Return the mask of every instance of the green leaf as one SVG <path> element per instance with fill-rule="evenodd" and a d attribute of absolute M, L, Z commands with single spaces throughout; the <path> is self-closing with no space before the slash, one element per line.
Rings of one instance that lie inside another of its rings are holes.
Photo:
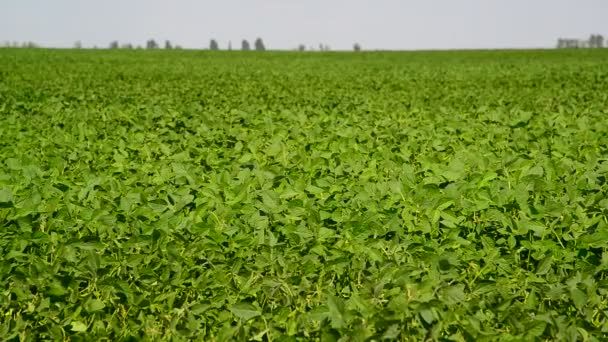
<path fill-rule="evenodd" d="M 539 275 L 543 275 L 547 274 L 550 270 L 553 262 L 553 260 L 552 256 L 547 256 L 540 261 L 537 267 L 536 274 Z"/>
<path fill-rule="evenodd" d="M 518 222 L 520 233 L 526 234 L 529 231 L 533 231 L 536 236 L 543 236 L 546 232 L 547 229 L 545 225 L 535 222 L 530 221 L 526 219 L 523 219 Z"/>
<path fill-rule="evenodd" d="M 20 160 L 13 158 L 9 158 L 4 161 L 10 170 L 19 170 L 22 168 L 22 164 Z"/>
<path fill-rule="evenodd" d="M 538 321 L 536 321 L 526 326 L 526 335 L 529 337 L 541 337 L 545 331 L 547 326 L 547 322 Z"/>
<path fill-rule="evenodd" d="M 344 301 L 340 298 L 330 295 L 327 299 L 327 303 L 329 310 L 329 316 L 331 324 L 334 329 L 339 329 L 346 326 L 345 318 L 344 320 L 345 305 Z"/>
<path fill-rule="evenodd" d="M 602 229 L 598 231 L 597 231 L 592 234 L 584 235 L 580 237 L 580 241 L 585 244 L 587 244 L 597 248 L 602 247 L 608 247 L 608 230 L 606 229 Z"/>
<path fill-rule="evenodd" d="M 291 199 L 291 198 L 299 196 L 300 194 L 299 192 L 291 190 L 287 190 L 287 191 L 280 193 L 279 197 L 282 199 Z"/>
<path fill-rule="evenodd" d="M 442 299 L 446 304 L 451 305 L 457 304 L 465 300 L 465 295 L 464 291 L 465 287 L 462 283 L 454 286 L 451 286 L 441 291 L 441 295 Z"/>
<path fill-rule="evenodd" d="M 235 316 L 242 320 L 247 321 L 262 314 L 253 304 L 247 303 L 239 303 L 232 306 L 230 310 Z"/>
<path fill-rule="evenodd" d="M 425 322 L 429 324 L 433 323 L 436 320 L 435 315 L 431 307 L 424 307 L 419 311 L 420 315 Z"/>
<path fill-rule="evenodd" d="M 492 180 L 498 178 L 498 174 L 494 172 L 491 172 L 485 176 L 484 177 L 479 183 L 477 186 L 478 190 L 479 189 L 483 188 L 489 185 Z"/>
<path fill-rule="evenodd" d="M 85 310 L 90 313 L 102 310 L 105 308 L 105 304 L 102 302 L 98 300 L 94 299 L 89 299 L 85 304 Z"/>
<path fill-rule="evenodd" d="M 79 321 L 72 321 L 71 326 L 71 330 L 77 332 L 83 332 L 88 330 L 87 325 Z"/>
<path fill-rule="evenodd" d="M 441 212 L 442 211 L 454 205 L 454 201 L 448 201 L 442 204 L 437 207 L 437 211 Z"/>
<path fill-rule="evenodd" d="M 129 193 L 121 199 L 120 205 L 120 209 L 125 212 L 129 212 L 133 207 L 136 203 L 141 203 L 141 195 L 138 193 Z"/>
<path fill-rule="evenodd" d="M 200 304 L 196 304 L 191 307 L 190 310 L 193 314 L 201 314 L 208 310 L 211 306 L 212 305 L 208 304 L 198 303 Z"/>
<path fill-rule="evenodd" d="M 307 314 L 310 318 L 311 319 L 317 321 L 321 321 L 326 319 L 330 317 L 330 313 L 329 308 L 325 305 L 320 305 L 315 307 L 311 310 L 307 312 Z"/>
<path fill-rule="evenodd" d="M 387 340 L 395 340 L 398 338 L 400 334 L 400 330 L 399 325 L 395 324 L 393 324 L 388 328 L 382 336 L 382 339 Z"/>
<path fill-rule="evenodd" d="M 587 296 L 584 292 L 577 288 L 575 288 L 570 290 L 571 298 L 577 308 L 580 309 L 584 307 L 587 303 Z"/>
<path fill-rule="evenodd" d="M 542 167 L 540 166 L 536 166 L 531 168 L 526 172 L 526 176 L 534 176 L 541 177 L 544 175 L 544 171 Z"/>
<path fill-rule="evenodd" d="M 62 296 L 68 293 L 68 292 L 61 284 L 57 282 L 54 282 L 50 284 L 49 289 L 46 293 L 52 296 Z"/>
<path fill-rule="evenodd" d="M 13 194 L 10 188 L 3 188 L 1 189 L 0 190 L 0 203 L 8 203 L 13 202 L 14 198 L 13 199 Z"/>

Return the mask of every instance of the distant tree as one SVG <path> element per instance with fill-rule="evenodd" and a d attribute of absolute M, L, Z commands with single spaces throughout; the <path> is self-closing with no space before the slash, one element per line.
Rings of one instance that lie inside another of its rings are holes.
<path fill-rule="evenodd" d="M 329 45 L 321 44 L 319 44 L 319 50 L 322 51 L 330 51 L 330 49 Z"/>
<path fill-rule="evenodd" d="M 598 34 L 595 34 L 590 36 L 588 44 L 590 48 L 603 48 L 604 44 L 604 38 L 603 36 Z"/>
<path fill-rule="evenodd" d="M 109 46 L 110 49 L 117 49 L 119 48 L 119 44 L 118 41 L 112 41 Z"/>
<path fill-rule="evenodd" d="M 179 50 L 183 49 L 182 48 L 182 46 L 180 45 L 176 45 L 175 44 L 174 49 Z"/>
<path fill-rule="evenodd" d="M 361 51 L 361 45 L 359 43 L 355 43 L 353 47 L 353 49 L 356 53 L 357 52 Z"/>
<path fill-rule="evenodd" d="M 595 47 L 596 43 L 596 35 L 593 34 L 589 37 L 588 42 L 588 47 L 593 48 Z"/>
<path fill-rule="evenodd" d="M 155 40 L 153 39 L 151 39 L 146 42 L 146 48 L 149 49 L 155 49 L 159 47 Z"/>
<path fill-rule="evenodd" d="M 265 46 L 261 38 L 257 38 L 254 44 L 256 52 L 257 51 L 263 51 L 265 50 Z"/>
<path fill-rule="evenodd" d="M 298 47 L 298 51 L 302 52 L 306 50 L 306 46 L 304 44 L 300 44 Z"/>
<path fill-rule="evenodd" d="M 173 49 L 173 47 L 170 41 L 168 39 L 167 41 L 166 39 L 164 48 L 167 49 Z"/>
<path fill-rule="evenodd" d="M 212 50 L 219 50 L 219 45 L 215 39 L 212 39 L 210 42 L 209 49 Z"/>
<path fill-rule="evenodd" d="M 246 40 L 242 40 L 241 46 L 241 50 L 244 51 L 250 51 L 251 49 L 249 42 Z"/>
<path fill-rule="evenodd" d="M 127 43 L 125 44 L 124 44 L 120 47 L 123 49 L 133 49 L 133 45 L 131 43 Z"/>
<path fill-rule="evenodd" d="M 82 48 L 82 44 L 81 41 L 76 41 L 74 44 L 74 48 L 76 49 L 80 49 Z"/>
<path fill-rule="evenodd" d="M 231 41 L 229 41 L 228 46 L 228 51 L 231 51 L 232 50 L 232 46 Z"/>

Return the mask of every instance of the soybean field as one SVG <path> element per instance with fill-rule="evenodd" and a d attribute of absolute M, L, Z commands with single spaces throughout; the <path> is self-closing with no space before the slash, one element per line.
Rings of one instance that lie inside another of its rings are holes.
<path fill-rule="evenodd" d="M 10 341 L 138 341 L 548 341 L 600 341 L 608 338 L 608 49 L 513 51 L 378 52 L 287 52 L 0 49 L 0 339 Z"/>

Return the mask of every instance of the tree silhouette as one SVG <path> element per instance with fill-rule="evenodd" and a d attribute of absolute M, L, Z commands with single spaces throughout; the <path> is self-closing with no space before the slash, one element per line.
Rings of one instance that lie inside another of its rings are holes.
<path fill-rule="evenodd" d="M 219 50 L 219 45 L 215 39 L 211 39 L 209 47 L 210 50 Z"/>
<path fill-rule="evenodd" d="M 306 50 L 306 46 L 304 44 L 300 44 L 298 47 L 298 51 L 302 52 Z"/>
<path fill-rule="evenodd" d="M 173 49 L 173 47 L 170 41 L 168 40 L 166 40 L 165 43 L 165 49 Z"/>
<path fill-rule="evenodd" d="M 590 36 L 588 43 L 590 48 L 603 48 L 604 44 L 604 38 L 602 35 L 596 34 L 594 34 Z"/>
<path fill-rule="evenodd" d="M 592 34 L 589 38 L 588 41 L 588 45 L 590 48 L 594 48 L 596 44 L 596 35 Z"/>
<path fill-rule="evenodd" d="M 254 44 L 256 52 L 257 51 L 264 51 L 265 49 L 264 43 L 263 42 L 261 38 L 257 38 Z"/>
<path fill-rule="evenodd" d="M 147 49 L 154 49 L 158 48 L 158 44 L 156 43 L 154 39 L 151 39 L 147 41 L 146 46 Z"/>
<path fill-rule="evenodd" d="M 353 49 L 356 53 L 357 52 L 361 51 L 361 47 L 359 43 L 355 43 L 353 47 Z"/>
<path fill-rule="evenodd" d="M 243 51 L 247 51 L 251 50 L 251 48 L 249 42 L 246 40 L 242 40 L 241 49 Z"/>
<path fill-rule="evenodd" d="M 109 46 L 110 49 L 118 49 L 119 46 L 118 41 L 112 41 Z"/>
<path fill-rule="evenodd" d="M 322 51 L 330 51 L 330 49 L 329 45 L 323 44 L 319 44 L 319 50 Z"/>

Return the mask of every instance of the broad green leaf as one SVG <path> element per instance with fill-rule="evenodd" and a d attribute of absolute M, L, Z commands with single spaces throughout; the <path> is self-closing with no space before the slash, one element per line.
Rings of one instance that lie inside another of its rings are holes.
<path fill-rule="evenodd" d="M 239 303 L 231 306 L 230 311 L 238 318 L 247 321 L 251 319 L 260 315 L 260 311 L 253 305 L 249 303 Z"/>
<path fill-rule="evenodd" d="M 442 299 L 445 303 L 449 305 L 453 305 L 461 302 L 465 300 L 464 285 L 460 284 L 459 285 L 451 286 L 441 291 L 442 295 L 441 294 Z"/>
<path fill-rule="evenodd" d="M 85 304 L 85 310 L 90 313 L 102 310 L 105 308 L 105 304 L 102 302 L 98 300 L 94 299 L 89 299 Z"/>
<path fill-rule="evenodd" d="M 433 323 L 436 320 L 435 315 L 431 307 L 425 307 L 419 311 L 420 315 L 425 322 L 429 324 Z"/>
<path fill-rule="evenodd" d="M 577 288 L 575 288 L 570 290 L 570 292 L 571 298 L 575 306 L 579 309 L 580 309 L 587 304 L 587 296 L 584 292 Z"/>
<path fill-rule="evenodd" d="M 82 322 L 78 321 L 72 321 L 71 326 L 71 330 L 75 332 L 82 332 L 87 331 L 88 328 L 87 325 Z"/>
<path fill-rule="evenodd" d="M 329 317 L 331 324 L 334 329 L 338 329 L 342 328 L 346 326 L 346 322 L 344 316 L 344 312 L 345 308 L 344 305 L 344 301 L 340 298 L 333 296 L 327 296 L 327 305 L 329 309 Z"/>
<path fill-rule="evenodd" d="M 545 331 L 547 326 L 547 322 L 540 322 L 536 321 L 526 326 L 526 335 L 530 337 L 541 337 Z"/>
<path fill-rule="evenodd" d="M 552 263 L 553 265 L 553 260 L 552 256 L 547 256 L 540 261 L 537 267 L 536 274 L 539 275 L 544 275 L 548 273 L 551 269 Z"/>
<path fill-rule="evenodd" d="M 0 204 L 9 203 L 14 201 L 13 194 L 10 188 L 3 188 L 1 189 L 0 190 Z"/>

